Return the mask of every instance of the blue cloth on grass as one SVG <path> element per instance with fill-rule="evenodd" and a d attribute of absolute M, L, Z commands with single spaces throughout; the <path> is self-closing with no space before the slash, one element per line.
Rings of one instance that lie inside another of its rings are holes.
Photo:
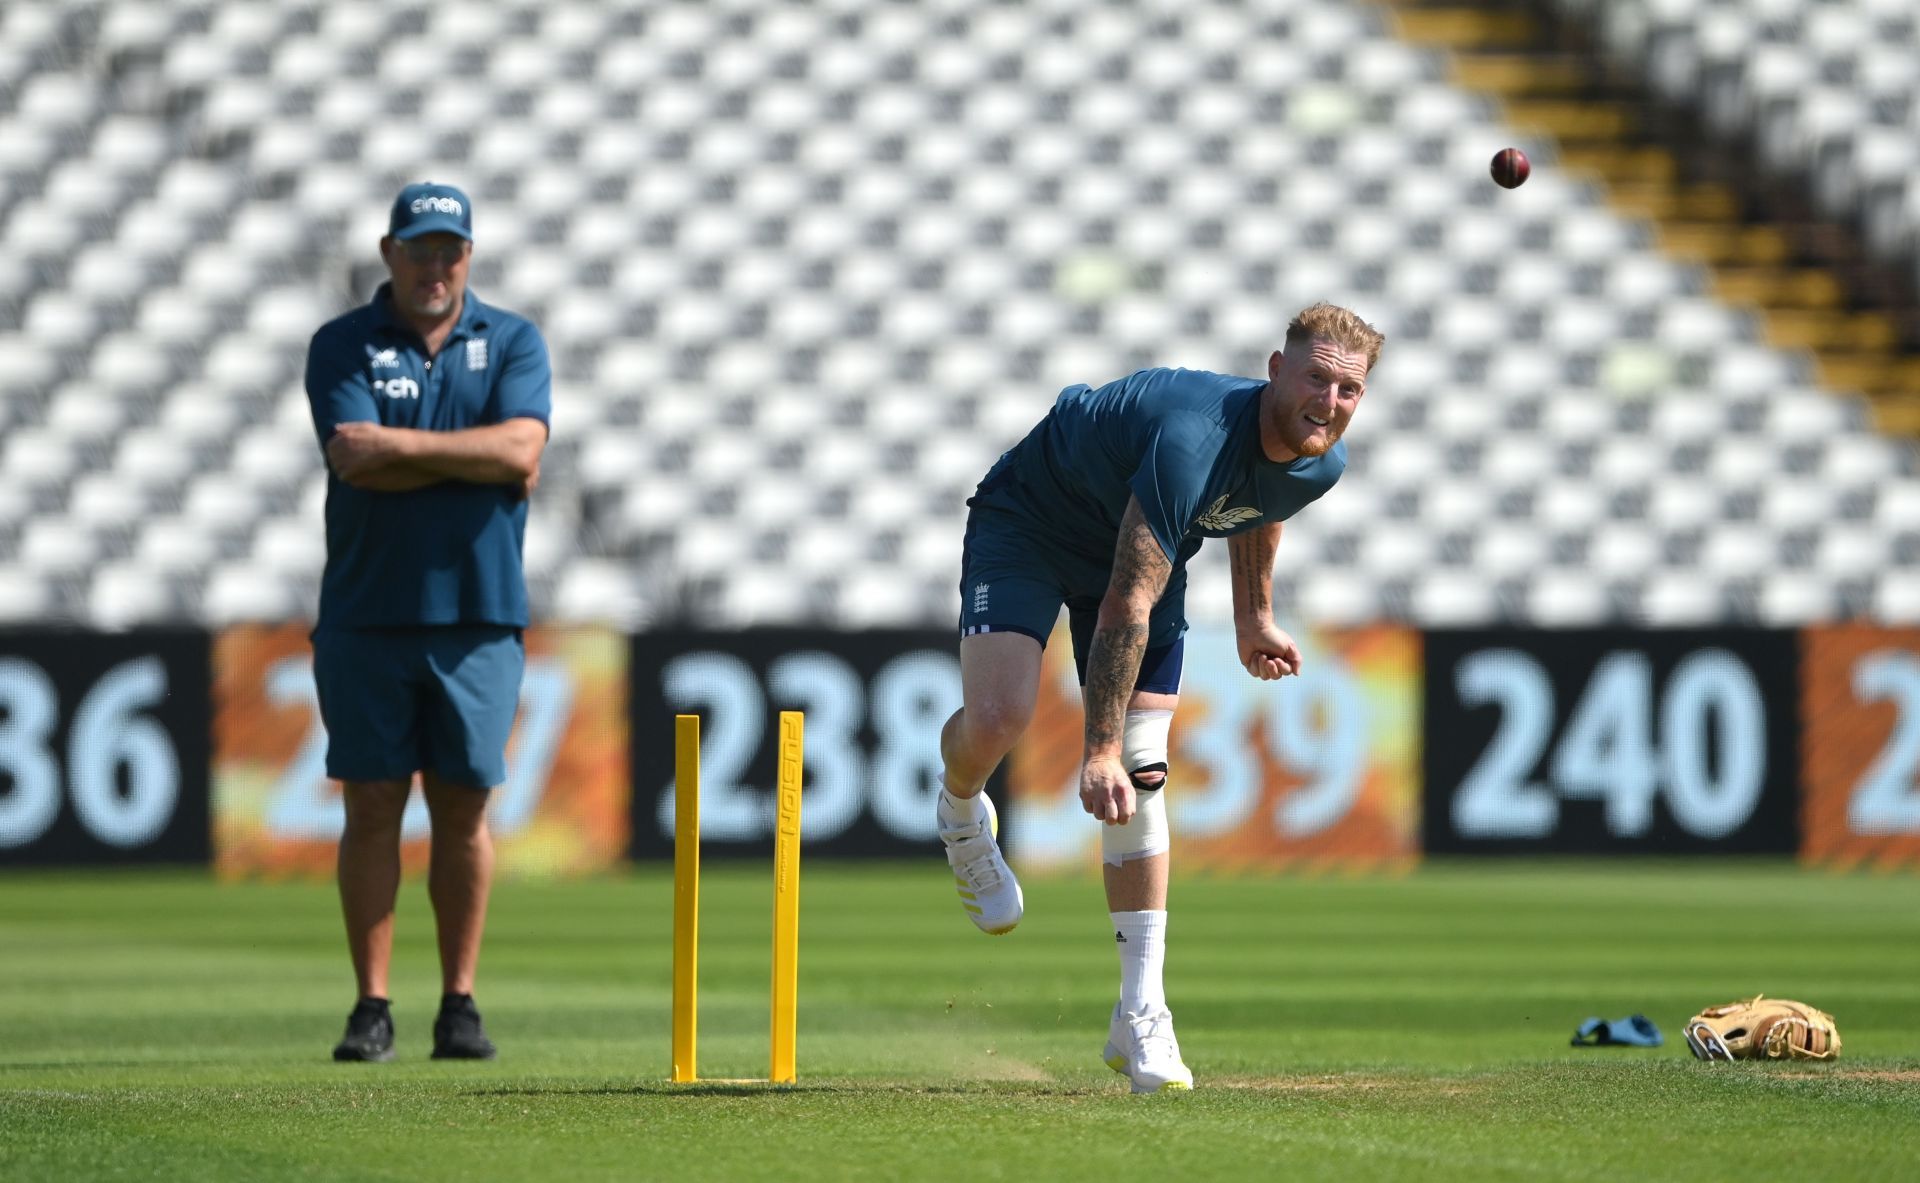
<path fill-rule="evenodd" d="M 1609 1022 L 1593 1016 L 1581 1024 L 1570 1042 L 1575 1047 L 1614 1046 L 1658 1047 L 1664 1044 L 1663 1034 L 1644 1014 L 1636 1014 Z"/>

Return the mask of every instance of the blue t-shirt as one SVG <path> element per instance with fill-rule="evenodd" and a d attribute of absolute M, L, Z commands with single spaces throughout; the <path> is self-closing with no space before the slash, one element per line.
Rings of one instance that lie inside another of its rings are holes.
<path fill-rule="evenodd" d="M 516 486 L 447 480 L 405 493 L 356 490 L 329 470 L 326 508 L 327 555 L 316 628 L 359 628 L 478 624 L 526 627 L 529 621 L 521 552 L 529 507 Z M 518 416 L 550 423 L 551 373 L 546 345 L 532 322 L 465 294 L 463 312 L 436 357 L 429 357 L 420 336 L 391 312 L 388 285 L 383 284 L 370 303 L 327 323 L 311 339 L 305 383 L 321 449 L 341 422 L 359 421 L 441 432 L 497 424 Z"/>
<path fill-rule="evenodd" d="M 970 503 L 1012 513 L 1040 540 L 1082 557 L 1111 564 L 1128 498 L 1138 497 L 1144 517 L 1172 564 L 1180 568 L 1208 537 L 1222 537 L 1288 518 L 1331 488 L 1346 467 L 1346 449 L 1340 442 L 1321 456 L 1282 462 L 1269 461 L 1261 448 L 1257 405 L 1266 381 L 1193 370 L 1146 369 L 1095 389 L 1083 384 L 1064 389 L 1047 417 L 994 465 Z"/>

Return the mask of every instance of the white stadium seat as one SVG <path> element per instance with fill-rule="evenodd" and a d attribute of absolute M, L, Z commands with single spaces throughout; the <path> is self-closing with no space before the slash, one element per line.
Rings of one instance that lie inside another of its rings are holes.
<path fill-rule="evenodd" d="M 113 562 L 101 566 L 94 571 L 88 587 L 86 599 L 89 618 L 96 627 L 115 630 L 168 621 L 178 616 L 181 606 L 172 586 L 155 571 L 134 564 Z"/>
<path fill-rule="evenodd" d="M 1649 626 L 1663 628 L 1698 627 L 1710 626 L 1725 619 L 1727 614 L 1726 594 L 1714 581 L 1700 578 L 1697 572 L 1670 570 L 1656 571 L 1645 583 L 1640 597 L 1639 621 Z"/>
<path fill-rule="evenodd" d="M 1528 586 L 1526 611 L 1540 626 L 1552 628 L 1574 628 L 1599 626 L 1616 618 L 1615 606 L 1607 585 L 1585 570 L 1548 569 L 1538 573 Z"/>
<path fill-rule="evenodd" d="M 216 538 L 197 523 L 182 518 L 154 517 L 142 522 L 133 553 L 134 560 L 149 569 L 171 575 L 199 574 L 205 572 L 218 556 L 219 548 Z"/>
<path fill-rule="evenodd" d="M 553 607 L 555 619 L 564 622 L 604 624 L 613 627 L 635 627 L 646 621 L 639 585 L 625 564 L 597 558 L 584 558 L 568 565 L 560 579 Z"/>
<path fill-rule="evenodd" d="M 41 575 L 67 575 L 86 572 L 100 556 L 102 549 L 98 537 L 79 522 L 42 516 L 26 523 L 19 545 L 18 560 L 26 569 Z"/>
<path fill-rule="evenodd" d="M 45 581 L 36 573 L 16 563 L 0 564 L 0 622 L 15 625 L 31 624 L 45 619 L 53 605 L 53 597 Z"/>

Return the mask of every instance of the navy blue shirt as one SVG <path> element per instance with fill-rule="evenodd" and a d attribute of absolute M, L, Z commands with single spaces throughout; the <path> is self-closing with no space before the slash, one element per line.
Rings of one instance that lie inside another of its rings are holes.
<path fill-rule="evenodd" d="M 1346 467 L 1346 449 L 1340 442 L 1321 456 L 1276 463 L 1265 456 L 1260 439 L 1257 404 L 1266 381 L 1193 370 L 1146 369 L 1095 389 L 1083 384 L 1063 389 L 1047 417 L 998 461 L 972 502 L 1015 513 L 1037 537 L 1073 553 L 1111 563 L 1128 498 L 1138 497 L 1145 520 L 1172 564 L 1182 566 L 1208 537 L 1222 537 L 1288 518 L 1331 488 Z"/>
<path fill-rule="evenodd" d="M 327 548 L 317 629 L 476 624 L 526 627 L 529 619 L 521 555 L 528 508 L 518 486 L 447 480 L 408 492 L 373 492 L 346 485 L 330 469 L 325 511 Z M 325 324 L 310 343 L 305 383 L 322 451 L 339 423 L 361 421 L 412 429 L 447 431 L 497 424 L 518 416 L 550 423 L 551 373 L 546 345 L 530 320 L 482 303 L 467 291 L 461 315 L 436 357 L 429 357 L 423 339 L 393 312 L 384 283 L 370 303 Z"/>

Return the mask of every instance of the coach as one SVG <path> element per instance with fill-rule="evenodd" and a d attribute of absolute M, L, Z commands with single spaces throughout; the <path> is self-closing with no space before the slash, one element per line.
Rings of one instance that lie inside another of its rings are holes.
<path fill-rule="evenodd" d="M 327 773 L 342 782 L 346 819 L 338 860 L 339 888 L 359 996 L 334 1059 L 385 1061 L 394 1055 L 388 976 L 400 865 L 400 825 L 414 776 L 419 773 L 431 822 L 429 893 L 436 919 L 444 991 L 434 1029 L 434 1057 L 487 1059 L 494 1055 L 472 995 L 494 859 L 484 814 L 490 788 L 500 784 L 524 666 L 522 631 L 529 621 L 521 554 L 528 509 L 548 431 L 552 382 L 545 343 L 529 320 L 481 303 L 466 287 L 472 251 L 472 203 L 452 186 L 423 182 L 401 190 L 379 249 L 390 275 L 368 304 L 325 324 L 310 342 L 305 384 L 329 471 L 325 516 L 327 555 L 312 643 L 320 709 L 329 738 Z"/>

